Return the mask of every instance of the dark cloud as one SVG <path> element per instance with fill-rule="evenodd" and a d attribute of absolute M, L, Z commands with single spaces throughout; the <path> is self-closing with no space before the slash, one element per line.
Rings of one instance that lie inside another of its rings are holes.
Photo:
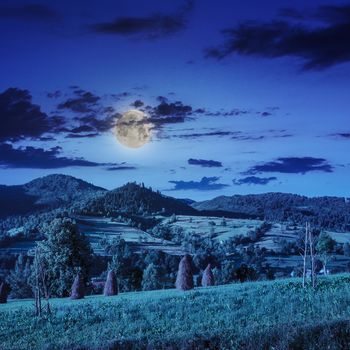
<path fill-rule="evenodd" d="M 184 116 L 184 117 L 188 115 L 192 112 L 192 107 L 188 105 L 184 105 L 181 101 L 177 101 L 173 103 L 169 103 L 165 101 L 163 101 L 157 106 L 156 106 L 153 110 L 154 115 L 158 117 L 171 116 Z"/>
<path fill-rule="evenodd" d="M 135 100 L 132 104 L 131 102 L 131 106 L 135 107 L 136 108 L 142 107 L 144 104 L 144 102 L 140 100 Z"/>
<path fill-rule="evenodd" d="M 215 131 L 201 132 L 196 133 L 178 134 L 168 136 L 168 138 L 193 139 L 199 139 L 205 137 L 221 137 L 230 136 L 231 139 L 239 141 L 256 141 L 263 140 L 267 138 L 283 138 L 292 137 L 292 134 L 286 132 L 286 130 L 271 130 L 265 131 L 263 135 L 253 135 L 237 131 L 231 131 L 213 130 Z"/>
<path fill-rule="evenodd" d="M 118 17 L 113 21 L 95 24 L 89 27 L 95 32 L 101 34 L 107 34 L 123 36 L 131 36 L 146 39 L 156 39 L 172 35 L 186 28 L 188 16 L 193 7 L 193 0 L 188 0 L 185 5 L 175 13 L 171 15 L 157 14 L 153 14 L 149 16 L 141 17 Z"/>
<path fill-rule="evenodd" d="M 327 160 L 322 158 L 304 157 L 287 157 L 285 158 L 279 158 L 276 160 L 258 165 L 256 165 L 249 169 L 245 174 L 249 175 L 253 175 L 261 173 L 277 172 L 278 173 L 295 173 L 304 174 L 308 172 L 317 171 L 328 172 L 333 172 L 333 167 L 329 164 Z"/>
<path fill-rule="evenodd" d="M 0 132 L 0 141 L 12 140 L 12 141 L 27 137 L 36 138 L 40 137 L 45 133 L 53 131 L 56 128 L 62 124 L 63 120 L 56 116 L 49 118 L 46 113 L 42 112 L 40 106 L 32 103 L 32 97 L 28 90 L 24 90 L 15 88 L 9 88 L 0 94 L 0 119 L 1 123 Z"/>
<path fill-rule="evenodd" d="M 200 111 L 199 112 L 204 114 L 207 116 L 217 116 L 222 117 L 239 116 L 248 114 L 249 112 L 248 110 L 238 109 L 239 108 L 234 108 L 234 109 L 226 111 L 225 110 L 221 110 L 213 112 L 207 111 L 204 109 L 200 109 L 196 111 Z"/>
<path fill-rule="evenodd" d="M 204 177 L 199 181 L 169 181 L 169 183 L 171 183 L 175 185 L 173 189 L 171 190 L 199 190 L 203 191 L 218 190 L 222 189 L 229 186 L 230 185 L 219 183 L 216 182 L 221 178 L 217 177 Z"/>
<path fill-rule="evenodd" d="M 178 135 L 174 135 L 173 137 L 185 139 L 189 138 L 190 139 L 205 137 L 213 137 L 220 136 L 218 137 L 225 136 L 230 136 L 238 134 L 240 134 L 240 132 L 222 131 L 209 131 L 211 132 L 196 133 L 184 134 Z"/>
<path fill-rule="evenodd" d="M 91 112 L 96 111 L 96 109 L 99 105 L 100 97 L 90 92 L 79 89 L 74 91 L 75 96 L 66 100 L 58 105 L 57 108 L 60 110 L 70 110 L 76 113 L 87 113 Z"/>
<path fill-rule="evenodd" d="M 0 6 L 0 18 L 8 19 L 12 18 L 22 20 L 44 21 L 48 21 L 59 20 L 62 16 L 56 11 L 47 5 L 39 4 L 28 4 L 24 5 L 20 5 Z"/>
<path fill-rule="evenodd" d="M 289 17 L 294 17 L 292 22 L 285 19 L 278 19 L 268 22 L 256 22 L 250 21 L 244 22 L 235 27 L 223 30 L 223 34 L 226 38 L 223 45 L 212 48 L 206 51 L 207 56 L 220 60 L 228 56 L 235 54 L 274 58 L 288 56 L 295 57 L 303 61 L 303 69 L 308 70 L 324 69 L 350 60 L 350 43 L 349 39 L 350 31 L 350 5 L 345 5 L 341 6 L 322 6 L 315 11 L 315 14 L 300 14 L 296 11 L 288 10 L 284 10 L 284 15 L 289 13 Z M 294 22 L 299 17 L 308 17 L 309 22 Z M 322 22 L 316 22 L 311 25 L 313 19 Z"/>
<path fill-rule="evenodd" d="M 238 185 L 238 186 L 247 184 L 250 185 L 266 185 L 271 182 L 274 181 L 278 180 L 277 179 L 276 177 L 271 177 L 265 178 L 253 176 L 248 176 L 250 177 L 247 177 L 239 179 L 234 179 L 233 182 L 234 185 Z"/>
<path fill-rule="evenodd" d="M 332 134 L 329 136 L 334 136 L 334 137 L 346 139 L 350 139 L 350 132 L 345 132 L 343 133 L 338 133 Z"/>
<path fill-rule="evenodd" d="M 190 158 L 189 160 L 188 158 L 188 164 L 193 165 L 198 165 L 202 167 L 222 167 L 222 163 L 218 161 L 211 160 L 197 159 Z"/>
<path fill-rule="evenodd" d="M 82 158 L 69 158 L 60 155 L 62 149 L 59 147 L 55 147 L 47 150 L 40 148 L 35 148 L 30 146 L 19 148 L 15 148 L 11 145 L 3 142 L 0 146 L 0 166 L 8 168 L 26 168 L 49 169 L 75 166 L 94 167 L 106 164 L 101 164 L 94 162 L 88 161 Z"/>
<path fill-rule="evenodd" d="M 160 103 L 154 107 L 150 106 L 146 106 L 144 110 L 151 116 L 147 119 L 147 123 L 152 123 L 155 130 L 160 130 L 163 126 L 167 124 L 171 124 L 184 123 L 185 121 L 193 118 L 193 109 L 191 106 L 184 104 L 180 101 L 173 102 L 169 102 L 167 98 L 162 96 L 158 96 L 157 99 Z"/>
<path fill-rule="evenodd" d="M 117 101 L 118 101 L 125 98 L 132 96 L 132 93 L 125 91 L 120 93 L 115 94 L 111 94 L 110 96 Z"/>
<path fill-rule="evenodd" d="M 49 92 L 47 93 L 47 97 L 50 98 L 58 98 L 62 96 L 62 92 L 59 90 L 55 90 L 57 91 Z"/>
<path fill-rule="evenodd" d="M 96 137 L 100 135 L 99 133 L 95 133 L 79 134 L 70 133 L 66 135 L 65 138 L 91 138 Z"/>
<path fill-rule="evenodd" d="M 116 114 L 108 115 L 102 118 L 98 117 L 94 114 L 89 114 L 91 115 L 84 116 L 77 119 L 82 124 L 79 128 L 90 128 L 90 131 L 105 132 L 110 130 L 115 126 L 117 119 L 118 116 L 119 118 L 119 114 Z"/>
<path fill-rule="evenodd" d="M 134 166 L 120 165 L 118 166 L 109 167 L 105 170 L 112 171 L 116 171 L 129 170 L 133 170 L 138 169 Z"/>

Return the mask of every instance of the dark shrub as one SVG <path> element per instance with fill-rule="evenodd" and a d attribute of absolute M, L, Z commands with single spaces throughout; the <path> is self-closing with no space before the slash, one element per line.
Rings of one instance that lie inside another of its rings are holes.
<path fill-rule="evenodd" d="M 0 304 L 4 304 L 7 303 L 8 291 L 8 286 L 4 283 L 6 282 L 2 282 L 0 285 Z"/>
<path fill-rule="evenodd" d="M 84 298 L 85 294 L 85 288 L 84 281 L 80 273 L 78 273 L 75 278 L 72 287 L 70 299 L 80 299 Z"/>
<path fill-rule="evenodd" d="M 176 288 L 183 291 L 189 290 L 194 288 L 193 278 L 192 265 L 192 259 L 190 255 L 186 254 L 181 260 L 179 264 L 178 275 L 177 273 L 176 284 Z"/>
<path fill-rule="evenodd" d="M 107 279 L 105 284 L 104 287 L 104 293 L 103 291 L 104 296 L 110 296 L 117 295 L 118 293 L 118 288 L 116 276 L 114 271 L 112 270 L 111 269 L 108 273 Z"/>
<path fill-rule="evenodd" d="M 211 268 L 211 264 L 208 264 L 208 265 L 204 271 L 202 278 L 202 279 L 201 283 L 203 287 L 214 286 L 215 284 L 215 279 Z"/>

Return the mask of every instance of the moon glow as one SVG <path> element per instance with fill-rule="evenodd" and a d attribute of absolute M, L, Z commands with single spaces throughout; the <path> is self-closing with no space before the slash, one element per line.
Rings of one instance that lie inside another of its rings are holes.
<path fill-rule="evenodd" d="M 130 110 L 122 114 L 122 115 L 118 120 L 116 125 L 115 132 L 117 140 L 122 144 L 130 148 L 139 148 L 149 142 L 151 138 L 151 134 L 152 124 L 148 122 L 147 116 L 144 112 L 137 110 Z"/>

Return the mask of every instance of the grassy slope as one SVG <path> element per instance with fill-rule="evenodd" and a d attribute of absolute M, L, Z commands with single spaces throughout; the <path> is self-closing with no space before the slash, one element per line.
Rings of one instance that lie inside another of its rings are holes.
<path fill-rule="evenodd" d="M 127 293 L 108 298 L 97 296 L 78 301 L 72 301 L 68 299 L 52 300 L 53 314 L 49 320 L 33 318 L 33 301 L 12 301 L 5 305 L 0 305 L 0 347 L 4 349 L 80 348 L 108 348 L 112 343 L 116 349 L 138 348 L 143 349 L 148 344 L 158 345 L 173 344 L 173 350 L 193 341 L 196 349 L 206 346 L 211 349 L 268 349 L 272 346 L 279 349 L 324 349 L 331 345 L 330 349 L 344 349 L 350 347 L 350 275 L 339 275 L 320 280 L 320 288 L 316 292 L 300 289 L 300 280 L 285 280 L 239 284 L 197 289 L 184 293 L 172 290 L 132 293 Z"/>

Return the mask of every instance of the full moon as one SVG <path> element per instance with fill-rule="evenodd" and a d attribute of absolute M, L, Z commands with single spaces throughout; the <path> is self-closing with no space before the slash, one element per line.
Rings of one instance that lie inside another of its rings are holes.
<path fill-rule="evenodd" d="M 116 125 L 115 132 L 117 140 L 122 144 L 130 148 L 139 148 L 149 142 L 151 138 L 151 134 L 152 124 L 147 121 L 148 117 L 144 112 L 137 110 L 130 110 L 122 114 L 122 115 L 118 120 Z"/>

